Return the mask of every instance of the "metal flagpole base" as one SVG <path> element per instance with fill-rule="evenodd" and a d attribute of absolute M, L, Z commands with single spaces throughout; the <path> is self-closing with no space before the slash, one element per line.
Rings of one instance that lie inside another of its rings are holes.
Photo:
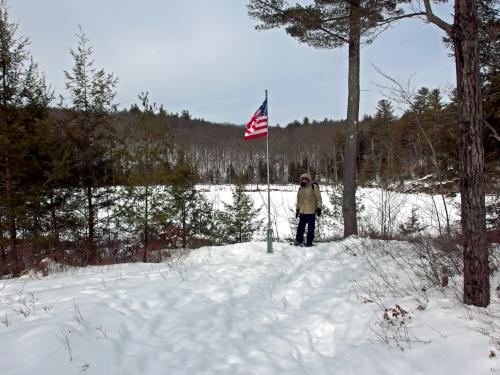
<path fill-rule="evenodd" d="M 267 234 L 267 253 L 273 253 L 272 244 L 272 229 L 268 229 Z"/>

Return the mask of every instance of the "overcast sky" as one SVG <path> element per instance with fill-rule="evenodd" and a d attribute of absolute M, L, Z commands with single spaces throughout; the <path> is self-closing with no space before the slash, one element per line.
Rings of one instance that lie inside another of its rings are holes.
<path fill-rule="evenodd" d="M 94 49 L 95 66 L 115 74 L 119 79 L 117 101 L 122 109 L 137 101 L 137 95 L 142 91 L 148 91 L 152 101 L 164 105 L 168 112 L 178 112 L 187 108 L 194 117 L 216 122 L 245 123 L 262 102 L 265 88 L 269 90 L 269 114 L 271 124 L 286 124 L 296 119 L 340 119 L 346 117 L 347 71 L 347 48 L 332 50 L 318 50 L 298 43 L 282 30 L 258 31 L 254 29 L 256 22 L 247 16 L 246 0 L 8 0 L 11 20 L 19 22 L 19 33 L 30 38 L 32 54 L 58 95 L 65 95 L 63 71 L 72 69 L 72 60 L 68 49 L 76 47 L 78 26 L 82 26 Z M 415 87 L 443 88 L 455 84 L 454 65 L 442 43 L 443 33 L 435 27 L 416 20 L 406 20 L 385 32 L 371 45 L 362 47 L 361 61 L 361 114 L 373 114 L 378 100 L 383 98 L 377 84 L 387 83 L 373 70 L 372 64 L 403 80 L 413 76 L 412 81 Z"/>

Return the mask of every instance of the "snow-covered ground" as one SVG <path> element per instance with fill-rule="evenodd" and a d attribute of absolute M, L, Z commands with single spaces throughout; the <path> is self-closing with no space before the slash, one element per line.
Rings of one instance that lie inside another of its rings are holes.
<path fill-rule="evenodd" d="M 28 276 L 18 279 L 3 280 L 0 284 L 0 369 L 2 375 L 41 374 L 60 375 L 79 374 L 243 374 L 462 375 L 479 375 L 500 372 L 498 357 L 489 358 L 490 350 L 497 352 L 489 337 L 480 333 L 487 313 L 493 314 L 490 321 L 498 324 L 499 302 L 496 292 L 492 292 L 493 302 L 488 309 L 464 308 L 455 298 L 451 284 L 442 292 L 436 290 L 418 291 L 419 285 L 410 285 L 409 273 L 395 265 L 394 259 L 377 251 L 379 242 L 351 238 L 340 242 L 322 243 L 312 248 L 297 248 L 284 243 L 274 243 L 274 254 L 267 254 L 264 241 L 195 250 L 185 257 L 175 257 L 162 264 L 129 264 L 68 270 L 40 279 Z M 400 291 L 384 291 L 381 276 L 375 272 L 369 260 L 376 259 Z M 384 319 L 383 306 L 396 309 Z M 395 242 L 385 245 L 396 247 L 402 244 Z"/>
<path fill-rule="evenodd" d="M 413 272 L 410 261 L 419 262 L 418 256 L 407 243 L 351 238 L 342 241 L 322 242 L 312 248 L 297 248 L 282 242 L 274 242 L 274 254 L 267 254 L 265 241 L 226 246 L 201 248 L 183 256 L 174 256 L 159 264 L 125 264 L 109 266 L 66 269 L 43 278 L 33 274 L 17 279 L 0 280 L 0 375 L 50 374 L 55 375 L 78 374 L 222 374 L 449 375 L 476 375 L 500 373 L 500 307 L 499 276 L 491 277 L 492 303 L 487 309 L 470 308 L 460 303 L 461 278 L 451 278 L 447 287 L 432 287 Z M 429 232 L 436 232 L 445 221 L 442 198 L 421 194 L 401 194 L 373 189 L 358 189 L 358 199 L 363 208 L 359 219 L 361 230 L 379 229 L 383 217 L 390 216 L 394 230 L 408 219 L 413 207 L 417 210 L 420 223 Z M 274 186 L 271 193 L 271 216 L 275 237 L 282 240 L 294 236 L 293 218 L 297 186 Z M 231 187 L 227 185 L 198 186 L 215 208 L 222 210 L 231 200 Z M 267 186 L 247 186 L 263 220 L 267 218 Z M 446 201 L 450 223 L 457 223 L 459 197 L 447 197 Z M 341 226 L 330 221 L 329 228 L 321 227 L 323 240 L 340 235 Z M 329 197 L 332 187 L 321 186 L 324 205 L 331 208 Z M 262 231 L 254 237 L 258 241 L 266 237 Z"/>

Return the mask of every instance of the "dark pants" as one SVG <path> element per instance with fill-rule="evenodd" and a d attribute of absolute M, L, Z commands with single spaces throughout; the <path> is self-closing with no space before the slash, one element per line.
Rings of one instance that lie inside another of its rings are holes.
<path fill-rule="evenodd" d="M 298 243 L 302 243 L 304 239 L 304 235 L 306 223 L 308 227 L 307 235 L 307 239 L 306 244 L 312 244 L 314 238 L 315 226 L 315 214 L 299 214 L 299 223 L 297 228 L 296 241 Z"/>

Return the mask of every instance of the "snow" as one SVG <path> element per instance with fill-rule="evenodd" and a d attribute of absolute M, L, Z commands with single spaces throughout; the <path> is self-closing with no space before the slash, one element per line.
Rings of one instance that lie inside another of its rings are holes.
<path fill-rule="evenodd" d="M 467 309 L 456 301 L 452 291 L 429 290 L 423 311 L 418 308 L 422 301 L 418 293 L 388 293 L 377 287 L 380 278 L 369 264 L 366 249 L 377 249 L 378 241 L 350 238 L 342 241 L 321 243 L 311 248 L 294 247 L 284 243 L 274 243 L 274 254 L 266 254 L 266 242 L 252 242 L 227 246 L 202 248 L 158 264 L 128 264 L 70 269 L 41 278 L 32 275 L 1 281 L 0 288 L 0 360 L 3 375 L 38 374 L 64 375 L 73 374 L 288 374 L 403 375 L 488 374 L 500 372 L 499 359 L 487 357 L 491 350 L 496 350 L 486 335 L 480 333 L 484 312 L 494 315 L 497 323 L 499 301 L 497 296 L 489 309 Z M 376 302 L 368 302 L 370 289 L 388 306 L 400 305 L 412 317 L 404 322 L 408 339 L 386 345 L 380 339 L 395 332 L 393 327 L 383 328 L 383 312 Z M 379 253 L 376 259 L 388 270 L 404 291 L 411 291 L 407 273 L 395 266 L 391 257 Z M 394 247 L 406 245 L 395 242 L 387 244 Z"/>
<path fill-rule="evenodd" d="M 426 228 L 426 232 L 436 234 L 439 228 L 438 215 L 443 232 L 445 227 L 445 212 L 442 197 L 423 193 L 402 193 L 391 191 L 384 191 L 383 197 L 379 188 L 357 188 L 357 199 L 364 208 L 360 214 L 359 225 L 362 231 L 373 227 L 377 228 L 380 224 L 380 207 L 384 207 L 385 214 L 390 210 L 395 217 L 392 226 L 397 230 L 398 226 L 409 218 L 413 207 L 417 208 L 417 213 L 421 225 Z M 282 240 L 294 238 L 296 228 L 290 224 L 294 216 L 298 185 L 271 185 L 271 220 L 273 228 L 273 237 Z M 209 201 L 213 203 L 215 209 L 224 209 L 223 203 L 231 203 L 231 185 L 203 185 L 199 187 Z M 260 217 L 264 223 L 262 230 L 258 239 L 265 239 L 267 220 L 267 185 L 248 185 L 246 191 L 252 198 L 256 206 L 261 208 Z M 449 214 L 450 226 L 459 224 L 459 209 L 460 195 L 458 194 L 454 197 L 446 197 L 445 200 Z M 338 238 L 342 236 L 342 226 L 340 222 L 335 228 L 323 228 L 322 238 Z M 323 205 L 332 209 L 329 197 L 332 191 L 331 186 L 320 184 Z"/>
<path fill-rule="evenodd" d="M 51 262 L 49 277 L 32 274 L 16 279 L 0 280 L 0 359 L 2 375 L 49 374 L 54 375 L 85 374 L 227 374 L 446 375 L 500 373 L 498 358 L 500 336 L 500 294 L 495 288 L 500 285 L 498 275 L 491 278 L 492 304 L 485 310 L 460 304 L 462 278 L 455 277 L 442 289 L 425 285 L 405 263 L 414 255 L 408 243 L 357 238 L 320 243 L 312 248 L 293 247 L 283 242 L 274 242 L 274 254 L 267 254 L 264 226 L 253 242 L 219 247 L 206 247 L 153 264 L 136 263 L 84 268 L 61 268 Z M 381 198 L 392 208 L 395 227 L 407 219 L 413 207 L 418 208 L 419 220 L 431 234 L 438 230 L 436 211 L 444 219 L 442 198 L 424 194 L 382 193 L 380 189 L 358 188 L 358 198 L 364 207 L 360 220 L 361 229 L 380 226 Z M 282 240 L 293 237 L 295 229 L 290 223 L 294 215 L 297 186 L 271 185 L 271 216 L 275 238 Z M 198 187 L 218 210 L 231 201 L 231 187 L 227 185 L 205 186 Z M 249 185 L 247 190 L 260 210 L 262 219 L 267 219 L 267 193 L 265 185 Z M 458 196 L 446 198 L 451 224 L 458 221 Z M 324 205 L 331 207 L 328 197 L 331 187 L 321 186 Z M 340 234 L 330 231 L 321 234 L 324 240 Z"/>

